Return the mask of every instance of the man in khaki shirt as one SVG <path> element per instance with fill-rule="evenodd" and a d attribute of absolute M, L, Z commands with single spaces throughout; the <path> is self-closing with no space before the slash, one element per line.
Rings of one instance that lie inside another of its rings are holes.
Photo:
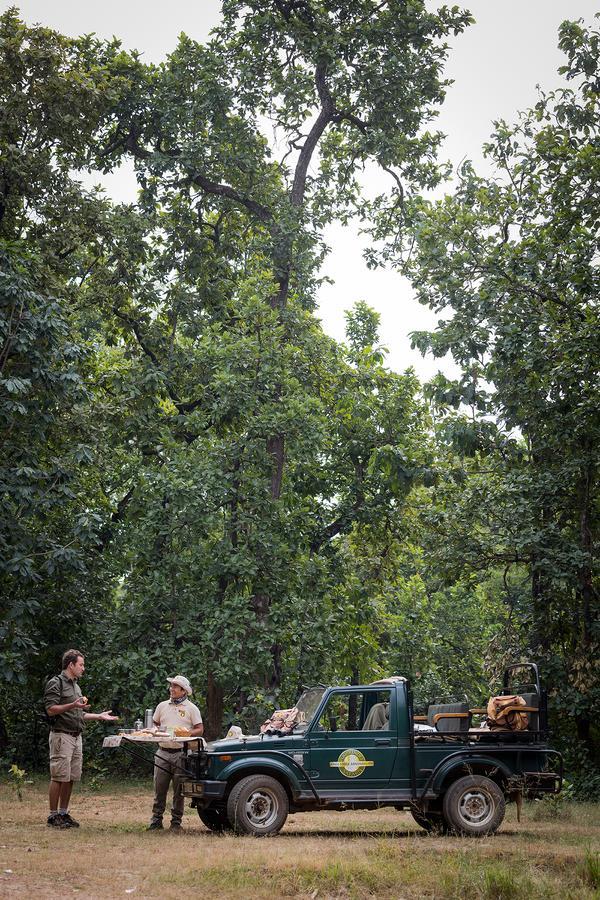
<path fill-rule="evenodd" d="M 173 795 L 170 830 L 176 832 L 183 831 L 181 824 L 184 807 L 184 799 L 179 778 L 181 771 L 182 747 L 177 742 L 165 740 L 159 744 L 159 749 L 155 756 L 154 779 L 155 794 L 151 820 L 148 830 L 159 830 L 163 828 L 162 820 L 165 810 L 169 786 L 173 781 Z M 200 737 L 203 733 L 203 725 L 200 711 L 188 698 L 192 693 L 191 684 L 185 676 L 179 675 L 168 679 L 170 699 L 159 703 L 153 715 L 154 724 L 162 729 L 181 727 L 187 728 L 191 736 Z"/>

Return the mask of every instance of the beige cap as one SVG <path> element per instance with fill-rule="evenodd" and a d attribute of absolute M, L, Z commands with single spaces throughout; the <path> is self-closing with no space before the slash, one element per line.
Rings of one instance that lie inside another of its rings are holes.
<path fill-rule="evenodd" d="M 188 679 L 184 676 L 180 675 L 176 675 L 175 677 L 165 679 L 170 683 L 175 684 L 183 688 L 186 692 L 186 693 L 191 695 L 193 693 L 191 685 Z"/>

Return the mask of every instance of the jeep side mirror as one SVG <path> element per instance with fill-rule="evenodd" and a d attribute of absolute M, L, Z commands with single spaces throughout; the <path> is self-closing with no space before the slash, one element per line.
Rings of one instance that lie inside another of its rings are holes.
<path fill-rule="evenodd" d="M 329 719 L 329 730 L 333 732 L 337 731 L 337 716 L 330 716 Z"/>

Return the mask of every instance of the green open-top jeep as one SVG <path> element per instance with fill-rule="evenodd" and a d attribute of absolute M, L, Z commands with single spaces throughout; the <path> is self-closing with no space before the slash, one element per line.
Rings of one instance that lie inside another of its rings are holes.
<path fill-rule="evenodd" d="M 414 716 L 411 688 L 406 679 L 397 676 L 368 685 L 339 687 L 314 687 L 305 691 L 298 702 L 298 721 L 289 734 L 264 734 L 233 740 L 224 739 L 186 757 L 183 790 L 205 825 L 214 831 L 232 830 L 253 835 L 273 835 L 281 829 L 290 811 L 365 809 L 387 806 L 410 810 L 417 823 L 429 831 L 452 832 L 467 835 L 487 835 L 496 831 L 504 818 L 506 801 L 559 792 L 562 784 L 562 757 L 547 745 L 546 700 L 535 664 L 512 666 L 505 672 L 503 695 L 514 694 L 515 677 L 526 671 L 529 682 L 518 712 L 528 714 L 526 731 L 495 731 L 472 726 L 473 717 L 484 710 L 469 709 L 468 703 L 431 704 L 423 716 Z"/>

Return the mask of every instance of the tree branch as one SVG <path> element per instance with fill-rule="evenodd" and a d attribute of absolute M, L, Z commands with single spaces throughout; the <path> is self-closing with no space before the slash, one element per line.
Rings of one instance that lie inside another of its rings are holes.
<path fill-rule="evenodd" d="M 196 169 L 190 169 L 184 166 L 188 173 L 187 177 L 180 184 L 192 184 L 207 193 L 212 195 L 226 198 L 246 208 L 261 221 L 268 223 L 273 220 L 273 215 L 270 209 L 228 185 L 213 180 Z M 139 144 L 137 130 L 134 123 L 132 124 L 125 143 L 128 152 L 136 158 L 147 160 L 154 154 Z M 166 156 L 175 162 L 181 158 L 181 151 L 177 149 L 167 152 L 162 150 L 161 155 Z"/>
<path fill-rule="evenodd" d="M 326 127 L 333 121 L 335 114 L 335 105 L 326 84 L 326 78 L 327 66 L 325 61 L 319 61 L 315 71 L 315 82 L 321 103 L 321 110 L 308 135 L 300 153 L 296 167 L 291 193 L 291 201 L 293 206 L 297 208 L 301 206 L 304 198 L 308 168 L 313 154 Z"/>

